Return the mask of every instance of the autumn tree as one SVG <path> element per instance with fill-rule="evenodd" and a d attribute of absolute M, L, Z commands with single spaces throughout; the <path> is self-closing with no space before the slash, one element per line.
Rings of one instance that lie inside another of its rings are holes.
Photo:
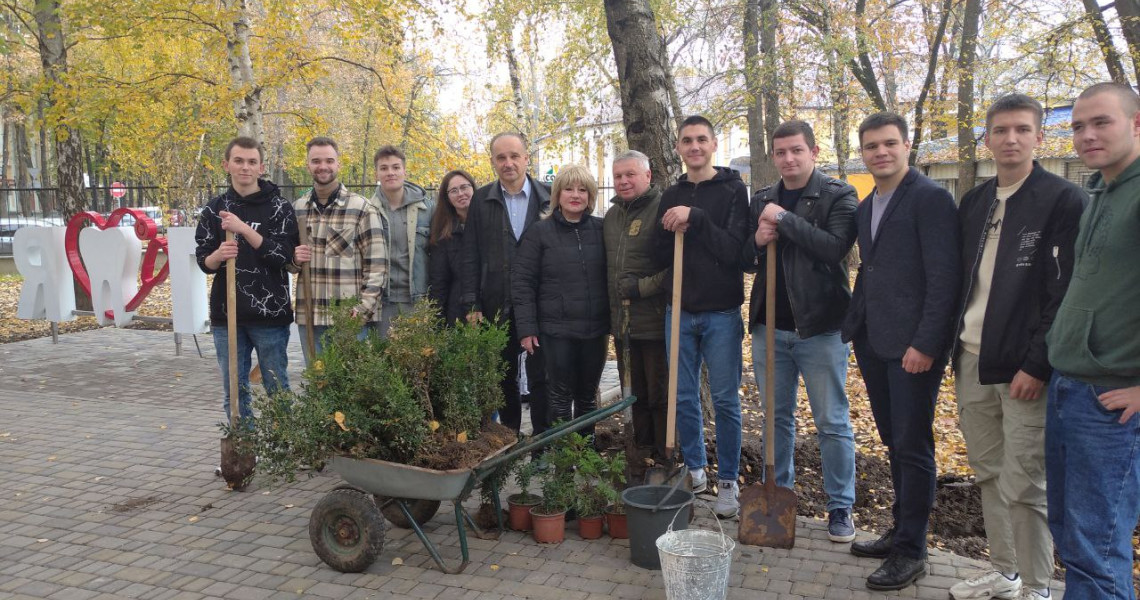
<path fill-rule="evenodd" d="M 958 176 L 955 197 L 960 200 L 965 193 L 974 187 L 976 177 L 977 143 L 974 133 L 974 105 L 975 101 L 974 84 L 977 50 L 977 40 L 982 9 L 982 0 L 965 0 L 962 21 L 961 41 L 958 60 L 957 142 Z"/>
<path fill-rule="evenodd" d="M 605 0 L 606 17 L 620 84 L 623 122 L 629 147 L 641 151 L 649 157 L 655 185 L 664 188 L 671 184 L 680 173 L 680 161 L 675 151 L 676 139 L 668 100 L 667 79 L 671 70 L 664 41 L 658 32 L 653 11 L 647 0 Z"/>

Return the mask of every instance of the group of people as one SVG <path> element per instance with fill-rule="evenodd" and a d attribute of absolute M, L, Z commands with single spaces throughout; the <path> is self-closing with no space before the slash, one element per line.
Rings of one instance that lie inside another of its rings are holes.
<path fill-rule="evenodd" d="M 435 201 L 406 179 L 404 154 L 389 145 L 376 153 L 378 193 L 368 200 L 338 183 L 338 147 L 327 137 L 307 144 L 313 190 L 290 205 L 262 175 L 262 154 L 256 141 L 238 137 L 227 147 L 224 165 L 232 187 L 205 207 L 198 226 L 198 264 L 210 274 L 237 258 L 239 375 L 247 373 L 254 348 L 270 391 L 288 386 L 284 354 L 292 313 L 286 274 L 310 263 L 313 299 L 299 289 L 298 307 L 310 302 L 317 332 L 328 326 L 328 306 L 340 298 L 354 298 L 363 329 L 386 334 L 392 318 L 426 295 L 436 300 L 446 321 L 495 319 L 509 328 L 501 422 L 518 431 L 526 395 L 534 432 L 593 410 L 610 334 L 632 388 L 634 441 L 648 455 L 665 462 L 667 351 L 677 343 L 677 434 L 695 492 L 709 487 L 700 390 L 701 366 L 706 367 L 715 419 L 717 515 L 736 516 L 740 454 L 744 272 L 755 272 L 775 252 L 776 276 L 755 278 L 747 321 L 758 390 L 775 378 L 775 473 L 777 486 L 793 487 L 797 387 L 802 376 L 818 434 L 831 541 L 854 541 L 855 451 L 846 387 L 849 350 L 853 349 L 881 439 L 887 448 L 894 492 L 893 527 L 877 540 L 851 543 L 851 553 L 883 560 L 866 580 L 870 589 L 902 589 L 926 573 L 926 534 L 936 488 L 934 409 L 947 363 L 954 369 L 961 428 L 979 488 L 993 571 L 951 587 L 952 598 L 1049 598 L 1055 542 L 1066 571 L 1066 596 L 1073 598 L 1133 598 L 1131 533 L 1140 515 L 1140 275 L 1131 263 L 1140 245 L 1140 97 L 1129 87 L 1106 82 L 1084 90 L 1072 110 L 1073 147 L 1093 175 L 1087 191 L 1044 169 L 1033 157 L 1043 138 L 1043 106 L 1021 93 L 1001 97 L 987 111 L 985 140 L 998 173 L 955 203 L 951 194 L 908 164 L 907 122 L 896 113 L 873 113 L 858 127 L 859 148 L 876 189 L 860 202 L 854 187 L 817 169 L 819 147 L 807 122 L 790 120 L 776 128 L 770 150 L 781 179 L 751 195 L 736 170 L 713 166 L 718 141 L 712 122 L 689 116 L 679 127 L 676 149 L 687 171 L 667 190 L 655 187 L 647 156 L 631 149 L 613 159 L 614 198 L 600 219 L 597 184 L 586 169 L 569 164 L 547 186 L 528 175 L 529 155 L 523 135 L 502 132 L 490 141 L 490 158 L 498 180 L 481 187 L 463 170 L 446 174 Z M 223 277 L 217 277 L 210 298 L 219 365 L 227 370 Z M 678 234 L 684 236 L 680 306 L 671 304 L 673 255 Z M 846 261 L 857 242 L 861 261 L 853 290 Z M 766 368 L 766 328 L 774 327 L 775 363 Z M 241 415 L 251 417 L 245 379 L 239 392 Z M 774 286 L 774 322 L 767 322 L 767 286 Z M 677 340 L 667 325 L 674 311 L 681 311 Z"/>

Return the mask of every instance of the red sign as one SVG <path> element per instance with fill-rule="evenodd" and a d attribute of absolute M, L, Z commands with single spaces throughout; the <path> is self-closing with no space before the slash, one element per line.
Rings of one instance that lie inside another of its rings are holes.
<path fill-rule="evenodd" d="M 124 184 L 116 181 L 111 184 L 110 190 L 110 194 L 113 198 L 118 199 L 123 198 L 126 194 L 126 188 Z"/>
<path fill-rule="evenodd" d="M 142 284 L 135 295 L 125 306 L 127 313 L 137 309 L 152 289 L 166 280 L 169 273 L 169 259 L 156 274 L 154 269 L 158 251 L 168 255 L 166 238 L 157 236 L 157 228 L 153 220 L 140 210 L 129 208 L 118 208 L 112 212 L 105 221 L 100 214 L 90 211 L 77 213 L 68 221 L 65 236 L 65 254 L 77 282 L 86 293 L 91 296 L 90 278 L 80 256 L 79 247 L 79 233 L 88 220 L 100 230 L 116 227 L 124 215 L 130 215 L 135 218 L 134 232 L 138 239 L 149 242 L 141 265 L 139 278 Z M 107 318 L 113 318 L 111 311 L 107 311 Z"/>

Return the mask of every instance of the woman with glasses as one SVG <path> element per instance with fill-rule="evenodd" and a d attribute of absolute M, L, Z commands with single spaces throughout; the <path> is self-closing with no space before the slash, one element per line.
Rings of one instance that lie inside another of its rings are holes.
<path fill-rule="evenodd" d="M 446 323 L 452 325 L 466 317 L 460 302 L 462 274 L 462 238 L 468 210 L 475 186 L 473 177 L 463 170 L 452 170 L 444 176 L 438 190 L 438 203 L 430 224 L 429 243 L 429 297 L 437 304 Z"/>
<path fill-rule="evenodd" d="M 596 408 L 596 393 L 606 359 L 609 316 L 606 263 L 602 219 L 592 215 L 597 199 L 597 185 L 588 170 L 580 165 L 566 165 L 560 170 L 552 185 L 550 214 L 530 227 L 523 236 L 512 266 L 511 287 L 514 316 L 520 343 L 528 353 L 541 345 L 545 354 L 551 422 L 570 420 Z"/>

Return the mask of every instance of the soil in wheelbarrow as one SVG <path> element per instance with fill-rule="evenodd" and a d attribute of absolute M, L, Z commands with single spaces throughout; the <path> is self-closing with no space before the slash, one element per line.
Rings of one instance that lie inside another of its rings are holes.
<path fill-rule="evenodd" d="M 451 432 L 437 431 L 410 464 L 414 466 L 437 470 L 445 470 L 473 468 L 497 450 L 515 441 L 517 437 L 514 431 L 498 423 L 491 422 L 483 426 L 477 436 L 460 437 Z"/>

